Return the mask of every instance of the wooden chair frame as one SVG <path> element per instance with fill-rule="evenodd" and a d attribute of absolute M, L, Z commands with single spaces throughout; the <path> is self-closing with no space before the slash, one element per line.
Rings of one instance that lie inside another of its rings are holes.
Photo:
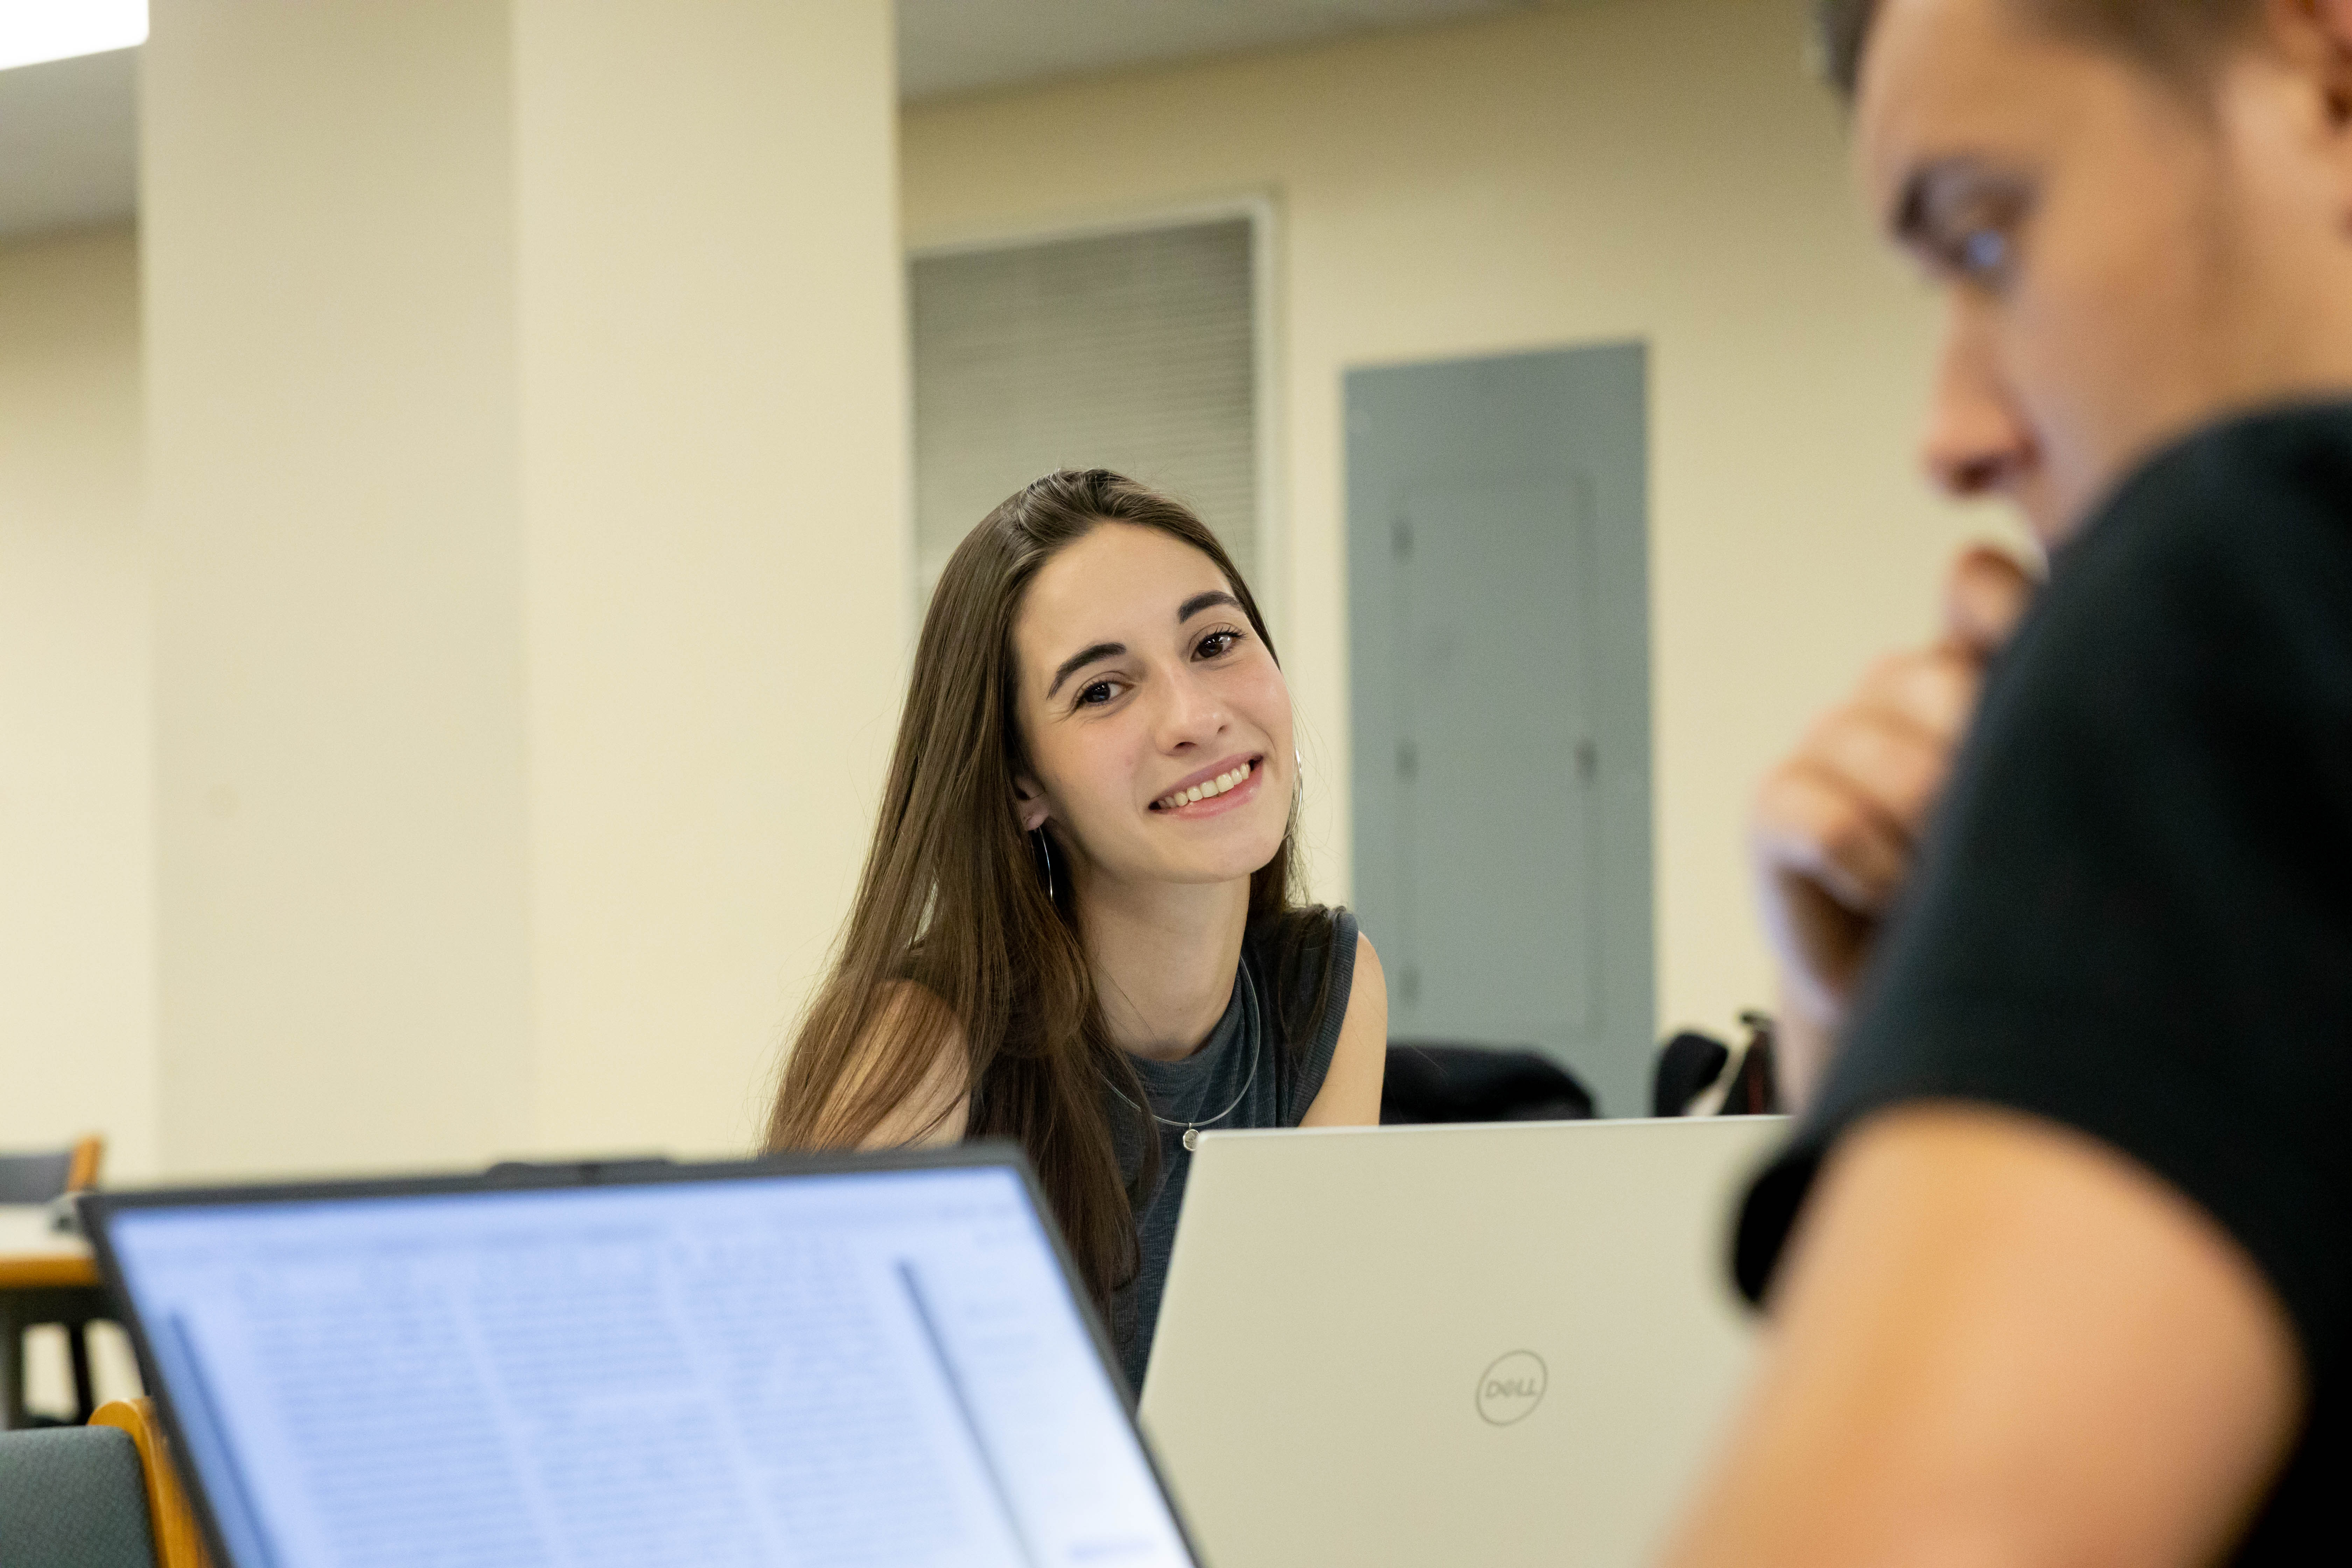
<path fill-rule="evenodd" d="M 165 1435 L 150 1397 L 132 1400 L 109 1402 L 92 1415 L 89 1425 L 113 1426 L 127 1432 L 134 1441 L 141 1461 L 158 1568 L 211 1568 L 200 1528 L 179 1478 Z"/>

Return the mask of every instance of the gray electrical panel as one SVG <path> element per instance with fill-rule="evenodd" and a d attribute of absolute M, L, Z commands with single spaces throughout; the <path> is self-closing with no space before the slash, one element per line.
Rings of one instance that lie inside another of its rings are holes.
<path fill-rule="evenodd" d="M 1389 975 L 1391 1038 L 1535 1047 L 1569 1066 L 1612 1114 L 1644 1113 L 1654 1028 L 1651 766 L 1646 548 L 1646 353 L 1639 343 L 1350 371 L 1346 381 L 1355 904 Z"/>

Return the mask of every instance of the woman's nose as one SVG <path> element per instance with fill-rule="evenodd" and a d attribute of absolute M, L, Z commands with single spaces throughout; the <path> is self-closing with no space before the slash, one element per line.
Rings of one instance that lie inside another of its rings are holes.
<path fill-rule="evenodd" d="M 1160 700 L 1156 718 L 1160 749 L 1171 752 L 1203 743 L 1214 738 L 1225 727 L 1226 718 L 1222 701 L 1211 683 L 1201 679 L 1188 665 L 1181 667 L 1160 683 Z"/>

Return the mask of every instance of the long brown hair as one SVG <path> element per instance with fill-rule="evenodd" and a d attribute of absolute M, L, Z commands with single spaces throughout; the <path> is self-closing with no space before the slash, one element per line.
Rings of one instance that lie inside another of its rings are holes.
<path fill-rule="evenodd" d="M 1097 1306 L 1135 1272 L 1134 1202 L 1157 1171 L 1159 1143 L 1147 1111 L 1131 1110 L 1145 1161 L 1133 1192 L 1121 1175 L 1105 1085 L 1117 1089 L 1132 1109 L 1150 1103 L 1134 1067 L 1108 1038 L 1065 887 L 1058 906 L 1017 818 L 1013 777 L 1025 764 L 1017 713 L 1013 623 L 1029 584 L 1050 557 L 1108 521 L 1157 529 L 1199 550 L 1217 565 L 1270 655 L 1274 646 L 1248 586 L 1213 532 L 1182 504 L 1106 469 L 1049 473 L 997 506 L 964 540 L 945 567 L 926 615 L 872 843 L 832 970 L 807 1009 L 787 1058 L 767 1137 L 770 1149 L 856 1146 L 920 1090 L 935 1069 L 949 1016 L 962 1028 L 971 1095 L 968 1136 L 1013 1139 L 1026 1151 Z M 1298 908 L 1296 803 L 1276 855 L 1251 877 L 1249 922 L 1278 921 L 1279 966 L 1288 972 L 1330 935 L 1328 911 Z M 891 1028 L 874 1030 L 895 981 L 925 986 L 947 1009 L 892 1007 Z"/>

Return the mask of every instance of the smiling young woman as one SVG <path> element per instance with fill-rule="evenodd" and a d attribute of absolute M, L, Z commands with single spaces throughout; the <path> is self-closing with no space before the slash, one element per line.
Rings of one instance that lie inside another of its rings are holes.
<path fill-rule="evenodd" d="M 928 611 L 871 848 L 835 962 L 789 1053 L 768 1136 L 771 1148 L 876 1147 L 998 1136 L 1022 1144 L 1139 1386 L 1195 1130 L 1374 1123 L 1378 1119 L 1388 1007 L 1378 960 L 1349 913 L 1299 903 L 1296 841 L 1297 766 L 1288 689 L 1250 591 L 1211 531 L 1183 506 L 1116 474 L 1052 473 L 1004 501 L 968 536 L 947 565 Z"/>

